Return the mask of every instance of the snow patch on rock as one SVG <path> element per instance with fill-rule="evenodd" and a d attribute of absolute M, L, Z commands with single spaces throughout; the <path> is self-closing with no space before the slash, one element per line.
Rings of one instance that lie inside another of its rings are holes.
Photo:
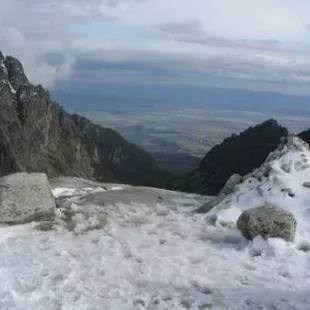
<path fill-rule="evenodd" d="M 278 149 L 270 154 L 263 165 L 248 175 L 244 177 L 244 182 L 238 186 L 235 192 L 225 198 L 222 204 L 230 205 L 231 209 L 227 210 L 221 210 L 219 206 L 215 207 L 209 214 L 219 218 L 226 216 L 226 220 L 232 222 L 236 222 L 242 211 L 261 206 L 270 204 L 283 209 L 293 214 L 297 221 L 297 227 L 296 238 L 297 242 L 302 242 L 302 240 L 310 240 L 310 189 L 307 185 L 310 181 L 310 150 L 308 145 L 296 136 L 291 135 L 284 139 Z"/>

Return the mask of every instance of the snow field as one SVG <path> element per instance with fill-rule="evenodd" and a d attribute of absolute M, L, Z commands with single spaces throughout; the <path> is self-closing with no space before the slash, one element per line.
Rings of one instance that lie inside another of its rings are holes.
<path fill-rule="evenodd" d="M 41 232 L 34 230 L 31 224 L 1 228 L 0 250 L 0 309 L 73 309 L 107 309 L 111 310 L 128 309 L 278 309 L 308 309 L 310 304 L 309 288 L 310 282 L 310 264 L 308 252 L 301 251 L 293 244 L 288 244 L 279 240 L 247 242 L 238 231 L 229 225 L 207 225 L 207 216 L 196 215 L 189 212 L 199 206 L 193 195 L 181 195 L 167 204 L 156 204 L 150 205 L 136 204 L 105 206 L 106 224 L 99 230 L 85 229 L 69 232 L 59 225 L 55 231 Z M 83 217 L 82 224 L 86 226 L 87 218 L 84 208 L 88 208 L 89 218 L 98 213 L 98 206 L 75 205 L 73 209 Z M 260 256 L 254 255 L 258 251 L 262 251 Z"/>

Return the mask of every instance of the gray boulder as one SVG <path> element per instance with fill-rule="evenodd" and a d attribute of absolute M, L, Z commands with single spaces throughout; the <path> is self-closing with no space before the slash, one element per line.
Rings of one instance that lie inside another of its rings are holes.
<path fill-rule="evenodd" d="M 301 185 L 303 185 L 303 187 L 308 188 L 310 188 L 310 182 L 305 182 Z"/>
<path fill-rule="evenodd" d="M 243 177 L 239 174 L 233 174 L 227 181 L 225 184 L 225 185 L 220 192 L 219 195 L 223 195 L 226 196 L 232 193 L 235 189 L 238 184 L 242 183 L 243 179 Z"/>
<path fill-rule="evenodd" d="M 55 216 L 55 203 L 47 177 L 45 174 L 37 173 L 30 174 L 26 173 L 18 173 L 5 176 L 0 178 L 0 223 L 16 224 L 34 221 L 44 221 L 53 220 Z"/>
<path fill-rule="evenodd" d="M 243 212 L 237 221 L 237 227 L 241 232 L 246 239 L 252 240 L 259 235 L 265 239 L 272 237 L 278 237 L 290 242 L 294 240 L 297 224 L 296 220 L 292 214 L 280 208 L 270 205 L 263 206 L 247 210 Z"/>
<path fill-rule="evenodd" d="M 227 181 L 217 197 L 206 203 L 196 210 L 194 211 L 197 213 L 203 214 L 207 213 L 212 210 L 215 206 L 221 203 L 229 194 L 233 193 L 235 189 L 238 184 L 242 183 L 243 179 L 242 175 L 237 174 L 233 174 Z"/>
<path fill-rule="evenodd" d="M 219 204 L 224 200 L 225 196 L 221 196 L 216 197 L 204 204 L 193 212 L 200 214 L 205 214 L 211 211 L 215 206 Z"/>

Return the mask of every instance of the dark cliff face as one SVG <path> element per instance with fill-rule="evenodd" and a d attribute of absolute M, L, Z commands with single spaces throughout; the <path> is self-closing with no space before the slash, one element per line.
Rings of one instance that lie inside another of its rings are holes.
<path fill-rule="evenodd" d="M 220 144 L 216 146 L 209 151 L 201 162 L 199 168 L 194 171 L 182 179 L 174 180 L 170 186 L 171 188 L 189 192 L 213 195 L 217 195 L 227 180 L 232 174 L 237 173 L 243 176 L 260 166 L 265 160 L 269 153 L 276 149 L 280 142 L 281 137 L 288 135 L 287 129 L 278 125 L 276 121 L 271 119 L 259 125 L 250 128 L 238 135 L 233 135 L 225 140 Z"/>
<path fill-rule="evenodd" d="M 77 176 L 109 182 L 122 182 L 136 185 L 163 186 L 165 181 L 162 172 L 158 167 L 154 159 L 145 151 L 123 139 L 117 132 L 95 125 L 85 118 L 77 115 L 70 116 L 61 106 L 50 99 L 49 94 L 43 87 L 30 84 L 19 61 L 12 57 L 4 58 L 0 51 L 0 176 L 18 171 L 46 172 L 50 177 L 62 175 L 69 176 Z"/>
<path fill-rule="evenodd" d="M 309 129 L 307 130 L 306 130 L 298 134 L 299 139 L 300 138 L 310 145 L 310 129 Z"/>

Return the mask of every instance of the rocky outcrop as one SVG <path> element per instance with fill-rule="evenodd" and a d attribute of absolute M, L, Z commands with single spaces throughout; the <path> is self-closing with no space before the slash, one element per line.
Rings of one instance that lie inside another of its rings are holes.
<path fill-rule="evenodd" d="M 47 177 L 45 174 L 37 174 L 17 173 L 0 178 L 0 223 L 16 224 L 28 222 L 32 221 L 53 220 L 55 213 L 55 203 Z"/>
<path fill-rule="evenodd" d="M 197 169 L 183 178 L 176 179 L 171 182 L 170 187 L 172 189 L 201 194 L 218 195 L 227 180 L 232 174 L 236 173 L 243 176 L 249 173 L 262 164 L 265 160 L 269 153 L 276 149 L 279 144 L 282 137 L 288 134 L 287 129 L 281 126 L 274 120 L 271 119 L 261 124 L 250 128 L 238 135 L 233 135 L 225 140 L 220 144 L 210 150 L 202 161 Z"/>
<path fill-rule="evenodd" d="M 242 183 L 243 179 L 243 177 L 239 174 L 234 174 L 226 181 L 225 185 L 220 192 L 219 195 L 224 196 L 226 196 L 234 192 L 235 188 L 238 184 Z"/>
<path fill-rule="evenodd" d="M 293 133 L 291 133 L 285 137 L 282 137 L 279 145 L 273 152 L 269 154 L 264 163 L 257 169 L 250 173 L 243 178 L 246 183 L 254 184 L 261 183 L 265 180 L 269 180 L 278 168 L 275 164 L 276 161 L 280 161 L 280 171 L 283 173 L 289 174 L 295 171 L 297 172 L 304 171 L 310 168 L 310 163 L 306 155 L 309 151 L 309 145 L 299 138 Z M 287 188 L 283 188 L 280 190 L 289 194 L 291 190 Z M 296 153 L 301 153 L 292 158 L 291 154 Z"/>
<path fill-rule="evenodd" d="M 16 172 L 39 172 L 46 173 L 49 177 L 62 176 L 75 176 L 109 182 L 120 182 L 135 185 L 142 185 L 162 187 L 165 183 L 165 176 L 158 167 L 154 159 L 144 150 L 130 143 L 115 131 L 95 125 L 85 118 L 77 115 L 70 115 L 58 104 L 51 100 L 49 93 L 40 85 L 36 86 L 30 84 L 25 74 L 21 63 L 16 59 L 9 56 L 5 58 L 0 53 L 0 176 Z"/>
<path fill-rule="evenodd" d="M 310 129 L 306 130 L 298 134 L 299 139 L 300 138 L 309 145 L 310 145 Z"/>
<path fill-rule="evenodd" d="M 237 174 L 233 174 L 227 181 L 225 185 L 220 192 L 219 195 L 196 210 L 194 211 L 197 213 L 207 213 L 212 210 L 215 206 L 219 205 L 229 194 L 233 193 L 235 189 L 238 184 L 242 183 L 243 179 L 242 175 Z"/>
<path fill-rule="evenodd" d="M 285 240 L 290 242 L 294 240 L 297 224 L 296 220 L 292 214 L 279 208 L 269 205 L 259 207 L 250 209 L 243 212 L 237 221 L 237 227 L 241 232 L 246 239 L 253 240 L 256 236 L 260 236 L 266 239 L 270 237 L 274 237 L 281 238 Z"/>
<path fill-rule="evenodd" d="M 5 66 L 7 70 L 7 73 L 8 79 L 14 89 L 18 89 L 21 86 L 25 85 L 29 85 L 29 81 L 24 72 L 23 67 L 19 60 L 13 57 L 9 56 L 7 56 L 3 61 Z"/>

